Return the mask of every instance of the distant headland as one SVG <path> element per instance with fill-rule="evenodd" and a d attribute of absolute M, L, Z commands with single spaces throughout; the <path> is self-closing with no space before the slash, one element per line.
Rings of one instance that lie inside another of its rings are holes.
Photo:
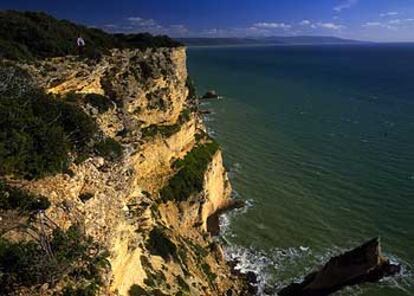
<path fill-rule="evenodd" d="M 338 38 L 340 37 L 324 36 L 272 36 L 270 37 L 250 37 L 240 38 L 236 37 L 220 38 L 198 37 L 180 38 L 176 38 L 176 40 L 181 42 L 188 46 L 207 46 L 230 45 L 264 45 L 269 44 L 292 45 L 313 45 L 346 44 L 368 44 L 373 42 Z"/>

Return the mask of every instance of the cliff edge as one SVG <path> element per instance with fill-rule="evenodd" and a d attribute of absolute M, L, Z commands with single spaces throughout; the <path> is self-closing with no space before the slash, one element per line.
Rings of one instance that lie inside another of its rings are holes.
<path fill-rule="evenodd" d="M 223 165 L 220 147 L 207 133 L 188 88 L 185 47 L 165 48 L 161 47 L 144 49 L 112 49 L 94 60 L 71 56 L 37 59 L 33 62 L 2 61 L 2 96 L 6 97 L 11 89 L 18 89 L 18 98 L 30 96 L 31 111 L 51 126 L 62 121 L 64 136 L 74 148 L 68 152 L 69 160 L 46 174 L 39 174 L 36 169 L 26 173 L 25 169 L 29 158 L 25 158 L 21 167 L 12 166 L 2 169 L 2 202 L 9 206 L 0 206 L 0 216 L 4 224 L 0 227 L 2 238 L 0 250 L 14 254 L 18 261 L 27 254 L 30 244 L 36 251 L 31 258 L 33 266 L 41 261 L 42 268 L 36 269 L 36 276 L 29 281 L 17 270 L 7 269 L 2 276 L 2 284 L 7 285 L 6 295 L 244 295 L 245 283 L 233 274 L 224 257 L 220 246 L 208 231 L 208 220 L 231 206 L 231 186 Z M 47 206 L 27 212 L 16 206 L 9 197 L 18 194 L 47 200 Z M 72 143 L 72 136 L 84 128 L 66 118 L 66 107 L 95 127 L 93 132 L 87 140 L 80 136 Z M 94 244 L 87 244 L 72 262 L 60 262 L 58 256 L 64 241 L 73 243 L 69 248 L 82 245 L 83 239 Z M 52 278 L 43 274 L 44 267 L 53 263 L 64 265 Z M 41 141 L 65 146 L 50 135 Z M 98 258 L 105 258 L 106 265 L 90 265 Z M 38 102 L 33 93 L 46 97 Z M 36 110 L 45 102 L 49 103 L 44 110 Z M 42 161 L 52 154 L 44 155 L 39 152 Z M 22 250 L 22 255 L 12 253 L 17 249 Z M 48 113 L 56 108 L 56 117 Z M 30 273 L 29 267 L 24 264 L 24 271 Z M 64 240 L 57 241 L 58 233 Z M 37 262 L 35 256 L 44 257 Z M 44 167 L 49 169 L 50 160 Z M 81 147 L 79 141 L 86 142 Z M 6 153 L 2 159 L 8 160 Z"/>

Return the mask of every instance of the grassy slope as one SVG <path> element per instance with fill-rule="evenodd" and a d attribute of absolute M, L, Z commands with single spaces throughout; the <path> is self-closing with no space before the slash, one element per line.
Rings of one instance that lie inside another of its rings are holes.
<path fill-rule="evenodd" d="M 147 33 L 126 35 L 122 34 L 110 34 L 98 29 L 72 23 L 65 20 L 59 20 L 47 14 L 38 12 L 0 11 L 0 58 L 6 58 L 16 60 L 60 56 L 76 53 L 76 39 L 79 34 L 85 39 L 87 46 L 87 55 L 94 56 L 111 48 L 119 48 L 132 47 L 136 48 L 171 47 L 181 46 L 182 45 L 166 36 L 153 36 Z"/>

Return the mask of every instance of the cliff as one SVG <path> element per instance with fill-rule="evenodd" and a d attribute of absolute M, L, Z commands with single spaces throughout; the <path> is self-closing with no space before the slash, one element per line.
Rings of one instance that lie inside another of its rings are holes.
<path fill-rule="evenodd" d="M 33 84 L 46 92 L 67 100 L 72 97 L 78 107 L 96 122 L 101 138 L 114 139 L 122 145 L 123 157 L 111 159 L 92 154 L 79 161 L 72 162 L 64 172 L 33 179 L 6 178 L 8 183 L 30 193 L 47 197 L 51 204 L 44 213 L 59 229 L 66 230 L 72 225 L 82 225 L 86 235 L 108 250 L 110 266 L 104 273 L 102 283 L 96 293 L 102 295 L 242 295 L 246 285 L 231 273 L 230 267 L 225 261 L 220 245 L 214 241 L 208 230 L 208 221 L 232 204 L 230 197 L 231 190 L 218 145 L 209 137 L 188 93 L 185 47 L 140 50 L 136 49 L 114 49 L 96 61 L 84 60 L 71 56 L 44 59 L 31 63 L 21 63 L 17 66 L 29 75 Z M 19 287 L 18 292 L 28 295 L 63 293 L 68 281 L 63 278 L 46 286 Z M 91 94 L 105 97 L 110 103 L 105 109 L 90 101 Z M 14 240 L 21 239 L 23 235 L 12 229 L 5 237 Z M 10 211 L 0 211 L 3 218 L 10 215 Z"/>

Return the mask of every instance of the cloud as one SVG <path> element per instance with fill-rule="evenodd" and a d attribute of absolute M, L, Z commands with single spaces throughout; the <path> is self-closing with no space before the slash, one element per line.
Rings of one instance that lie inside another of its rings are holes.
<path fill-rule="evenodd" d="M 146 19 L 139 17 L 128 17 L 127 20 L 132 23 L 139 26 L 144 27 L 149 27 L 156 26 L 158 25 L 155 20 L 151 19 Z"/>
<path fill-rule="evenodd" d="M 150 18 L 145 18 L 138 16 L 131 16 L 114 23 L 107 24 L 100 26 L 105 30 L 114 33 L 131 33 L 148 32 L 155 35 L 169 35 L 175 37 L 187 37 L 191 36 L 208 37 L 239 37 L 262 36 L 268 36 L 283 35 L 281 36 L 304 34 L 323 34 L 329 32 L 342 32 L 341 30 L 346 28 L 344 25 L 333 22 L 316 21 L 305 19 L 298 22 L 292 23 L 280 21 L 278 22 L 268 22 L 264 21 L 254 23 L 249 26 L 234 27 L 214 28 L 206 28 L 203 30 L 192 30 L 188 28 L 183 24 L 160 24 L 157 20 Z"/>
<path fill-rule="evenodd" d="M 340 4 L 334 7 L 333 10 L 338 13 L 342 12 L 343 10 L 348 9 L 352 7 L 357 4 L 359 0 L 343 0 Z"/>
<path fill-rule="evenodd" d="M 383 27 L 384 25 L 383 23 L 379 22 L 366 22 L 366 23 L 362 25 L 365 27 Z"/>
<path fill-rule="evenodd" d="M 251 27 L 259 28 L 270 29 L 282 29 L 287 30 L 291 28 L 292 26 L 288 24 L 284 23 L 268 22 L 260 22 L 255 24 Z"/>
<path fill-rule="evenodd" d="M 275 28 L 265 28 L 254 26 L 253 25 L 249 27 L 242 27 L 220 28 L 212 28 L 203 30 L 200 32 L 191 32 L 197 36 L 206 37 L 240 37 L 263 36 L 270 36 L 275 35 Z M 285 34 L 286 32 L 284 29 L 283 31 Z"/>
<path fill-rule="evenodd" d="M 389 12 L 382 13 L 381 12 L 380 17 L 387 17 L 399 15 L 399 12 L 391 11 Z"/>
<path fill-rule="evenodd" d="M 313 28 L 319 28 L 331 30 L 340 30 L 345 28 L 345 26 L 333 23 L 326 23 L 320 22 L 312 25 Z"/>
<path fill-rule="evenodd" d="M 336 31 L 347 28 L 343 25 L 338 24 L 331 22 L 314 22 L 305 19 L 300 22 L 299 21 L 299 26 L 303 27 L 307 27 L 315 30 L 316 29 L 335 30 L 337 30 Z M 302 28 L 297 28 L 300 29 Z"/>
<path fill-rule="evenodd" d="M 169 35 L 179 37 L 185 36 L 189 33 L 189 29 L 185 25 L 181 24 L 163 25 L 159 24 L 156 20 L 149 18 L 145 18 L 138 16 L 132 16 L 126 18 L 115 24 L 106 24 L 101 27 L 105 30 L 114 33 L 133 33 L 148 32 L 152 34 L 159 35 Z"/>
<path fill-rule="evenodd" d="M 102 26 L 105 28 L 112 29 L 120 28 L 119 27 L 117 24 L 106 24 Z"/>
<path fill-rule="evenodd" d="M 383 28 L 391 30 L 397 30 L 403 28 L 409 28 L 414 25 L 414 18 L 407 18 L 403 19 L 393 19 L 386 21 L 378 22 L 380 21 L 368 22 L 367 22 L 361 26 L 367 28 Z"/>

